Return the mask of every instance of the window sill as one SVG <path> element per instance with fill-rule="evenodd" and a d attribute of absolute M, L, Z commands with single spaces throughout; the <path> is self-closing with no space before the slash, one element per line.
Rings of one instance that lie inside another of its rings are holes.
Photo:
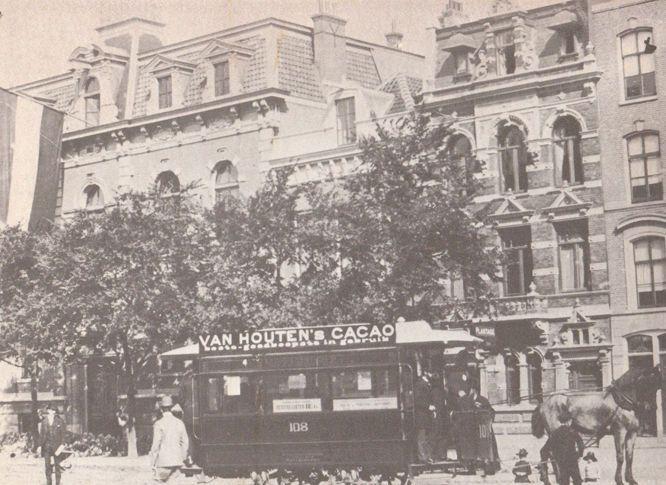
<path fill-rule="evenodd" d="M 636 202 L 632 201 L 630 207 L 639 207 L 643 206 L 660 205 L 664 203 L 664 198 L 656 200 L 642 201 Z"/>
<path fill-rule="evenodd" d="M 653 96 L 648 96 L 636 98 L 634 98 L 627 100 L 621 101 L 618 103 L 620 106 L 624 106 L 628 105 L 637 104 L 645 102 L 649 102 L 654 101 L 658 99 L 658 95 L 651 95 Z"/>
<path fill-rule="evenodd" d="M 579 55 L 576 51 L 571 53 L 561 53 L 559 57 L 558 58 L 558 63 L 562 63 L 569 62 L 577 61 L 579 57 Z"/>

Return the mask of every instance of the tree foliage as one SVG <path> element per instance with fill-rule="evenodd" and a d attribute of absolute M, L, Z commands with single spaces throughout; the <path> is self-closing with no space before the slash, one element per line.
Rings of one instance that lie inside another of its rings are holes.
<path fill-rule="evenodd" d="M 446 118 L 415 112 L 402 118 L 377 125 L 376 134 L 361 140 L 361 164 L 354 175 L 345 178 L 320 207 L 315 207 L 314 215 L 316 219 L 335 218 L 337 251 L 340 264 L 338 281 L 328 296 L 331 320 L 356 321 L 360 320 L 389 321 L 400 317 L 438 320 L 446 316 L 454 306 L 466 306 L 468 311 L 482 311 L 490 295 L 487 282 L 495 276 L 498 253 L 489 248 L 480 224 L 467 211 L 477 184 L 467 171 L 465 163 L 451 155 L 448 144 L 452 131 Z M 454 301 L 446 295 L 452 279 L 463 279 L 468 297 L 467 301 Z"/>

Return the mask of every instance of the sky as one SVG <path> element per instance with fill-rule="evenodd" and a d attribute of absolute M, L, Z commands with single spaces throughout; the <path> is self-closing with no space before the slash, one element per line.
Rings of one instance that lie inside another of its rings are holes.
<path fill-rule="evenodd" d="M 75 48 L 97 41 L 95 28 L 127 17 L 138 16 L 166 23 L 162 40 L 164 45 L 267 17 L 275 17 L 311 26 L 311 16 L 318 11 L 318 0 L 0 0 L 0 87 L 10 87 L 52 75 L 60 74 L 68 70 L 67 59 Z M 347 20 L 346 34 L 350 36 L 377 43 L 385 43 L 384 34 L 390 31 L 394 20 L 398 31 L 404 33 L 403 48 L 408 51 L 426 54 L 433 37 L 426 32 L 427 27 L 436 25 L 446 0 L 325 0 L 333 5 L 333 13 Z M 481 16 L 490 9 L 493 0 L 463 0 L 464 8 L 474 17 Z M 549 0 L 513 0 L 513 4 L 540 4 Z"/>

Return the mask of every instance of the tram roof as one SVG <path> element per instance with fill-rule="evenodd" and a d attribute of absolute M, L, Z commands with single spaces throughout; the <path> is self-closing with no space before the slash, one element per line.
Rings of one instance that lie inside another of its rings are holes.
<path fill-rule="evenodd" d="M 396 345 L 403 345 L 433 343 L 442 343 L 446 345 L 465 346 L 471 346 L 483 342 L 482 339 L 473 336 L 463 330 L 449 330 L 433 329 L 429 323 L 423 320 L 409 321 L 405 321 L 399 320 L 396 324 Z M 200 354 L 200 349 L 198 343 L 188 345 L 176 348 L 160 354 L 163 357 L 177 357 L 196 356 Z"/>

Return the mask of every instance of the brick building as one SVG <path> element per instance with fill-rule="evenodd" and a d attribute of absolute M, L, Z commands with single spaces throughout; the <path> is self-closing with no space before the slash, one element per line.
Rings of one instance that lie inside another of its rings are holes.
<path fill-rule="evenodd" d="M 663 194 L 665 164 L 660 155 L 666 124 L 666 70 L 664 66 L 666 23 L 663 17 L 666 1 L 615 0 L 611 1 L 592 1 L 590 18 L 591 34 L 600 68 L 604 74 L 598 84 L 598 94 L 604 101 L 600 106 L 600 115 L 604 122 L 598 130 L 602 149 L 604 197 L 608 254 L 611 295 L 614 376 L 619 376 L 630 367 L 666 364 L 666 205 Z M 644 419 L 645 433 L 663 435 L 666 418 L 663 393 L 657 399 L 658 410 Z"/>
<path fill-rule="evenodd" d="M 401 33 L 389 32 L 386 46 L 346 37 L 344 20 L 324 12 L 312 16 L 312 27 L 269 18 L 169 45 L 161 45 L 161 23 L 135 17 L 98 28 L 99 42 L 72 50 L 69 72 L 13 88 L 67 113 L 62 150 L 62 174 L 57 213 L 65 219 L 80 210 L 100 211 L 120 192 L 131 189 L 146 190 L 153 186 L 166 193 L 179 191 L 185 185 L 198 182 L 197 195 L 207 206 L 226 194 L 252 194 L 270 168 L 286 164 L 296 164 L 296 181 L 349 173 L 356 163 L 358 135 L 372 128 L 371 118 L 403 111 L 413 106 L 412 94 L 420 90 L 425 58 L 400 49 Z M 64 390 L 56 392 L 59 402 L 69 401 L 68 421 L 73 430 L 100 431 L 115 420 L 117 380 L 103 360 L 98 359 L 79 369 L 68 369 Z M 17 394 L 16 379 L 4 384 L 0 402 L 4 404 L 4 428 L 16 428 L 27 408 L 14 403 L 20 397 L 27 406 L 24 394 Z M 155 393 L 147 388 L 139 394 L 151 399 Z M 152 399 L 141 400 L 148 410 Z M 41 400 L 54 400 L 52 393 Z"/>
<path fill-rule="evenodd" d="M 493 351 L 468 357 L 468 365 L 478 373 L 482 390 L 497 406 L 499 427 L 508 432 L 529 432 L 529 413 L 542 394 L 561 389 L 596 389 L 611 381 L 610 308 L 599 138 L 599 123 L 596 84 L 601 75 L 589 38 L 585 2 L 563 1 L 525 11 L 503 8 L 510 2 L 497 2 L 492 17 L 467 22 L 462 1 L 449 0 L 435 34 L 437 46 L 434 69 L 423 94 L 428 105 L 456 116 L 456 133 L 450 141 L 452 152 L 464 159 L 474 157 L 484 162 L 484 168 L 475 174 L 484 186 L 475 198 L 475 210 L 492 232 L 492 244 L 502 245 L 509 257 L 503 269 L 504 282 L 497 289 L 496 315 L 489 320 L 467 325 L 494 341 Z"/>

